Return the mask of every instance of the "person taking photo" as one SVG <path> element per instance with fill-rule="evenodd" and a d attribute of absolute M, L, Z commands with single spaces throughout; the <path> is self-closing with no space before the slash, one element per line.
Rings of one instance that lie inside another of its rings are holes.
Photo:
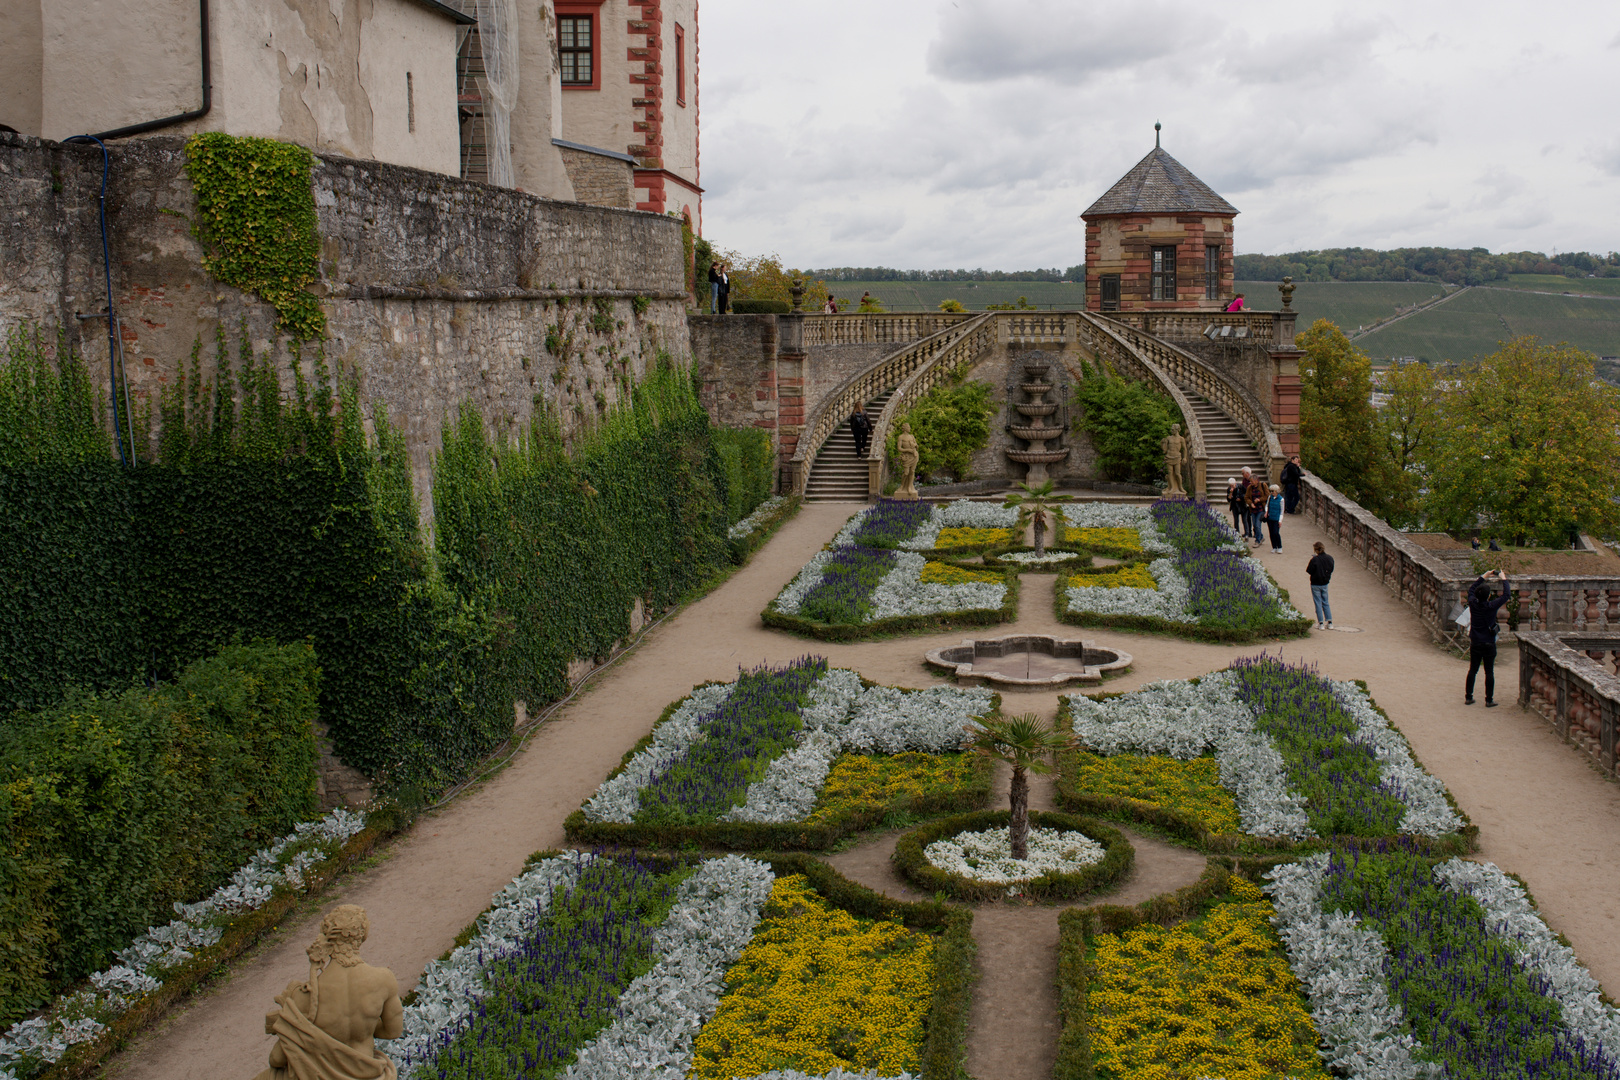
<path fill-rule="evenodd" d="M 1483 667 L 1485 675 L 1485 704 L 1487 708 L 1496 706 L 1494 699 L 1494 666 L 1497 650 L 1496 639 L 1498 630 L 1497 613 L 1510 596 L 1506 573 L 1500 569 L 1487 572 L 1477 579 L 1469 589 L 1468 606 L 1470 625 L 1470 664 L 1465 686 L 1465 704 L 1473 704 L 1477 672 Z M 1500 596 L 1490 597 L 1492 581 L 1500 583 L 1502 588 Z"/>

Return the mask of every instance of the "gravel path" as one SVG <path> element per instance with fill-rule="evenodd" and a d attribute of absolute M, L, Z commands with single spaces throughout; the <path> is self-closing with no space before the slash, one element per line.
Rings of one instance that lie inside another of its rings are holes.
<path fill-rule="evenodd" d="M 669 703 L 700 681 L 731 678 L 739 667 L 816 653 L 882 683 L 919 687 L 941 682 L 922 665 L 923 652 L 967 636 L 956 631 L 844 646 L 803 640 L 763 628 L 757 614 L 856 508 L 848 504 L 808 505 L 728 583 L 649 633 L 635 651 L 542 727 L 505 771 L 418 823 L 370 868 L 343 881 L 320 909 L 342 901 L 366 906 L 374 929 L 365 951 L 369 962 L 392 967 L 406 990 L 534 851 L 565 844 L 561 825 Z M 1567 936 L 1596 978 L 1620 993 L 1620 942 L 1613 898 L 1620 894 L 1620 861 L 1614 858 L 1614 837 L 1620 834 L 1620 786 L 1605 780 L 1535 715 L 1516 709 L 1517 662 L 1508 647 L 1498 664 L 1500 709 L 1463 706 L 1460 691 L 1467 664 L 1436 649 L 1413 614 L 1336 544 L 1328 544 L 1339 565 L 1331 590 L 1337 623 L 1363 633 L 1323 633 L 1263 649 L 1319 664 L 1324 675 L 1364 679 L 1430 770 L 1443 778 L 1481 831 L 1481 856 L 1525 877 L 1551 927 Z M 257 1074 L 271 1045 L 261 1026 L 274 994 L 307 970 L 303 953 L 319 920 L 314 916 L 290 922 L 222 982 L 131 1046 L 110 1065 L 109 1076 L 158 1080 L 225 1080 Z M 978 919 L 983 974 L 970 1063 L 979 1076 L 1008 1080 L 1049 1076 L 1052 1048 L 1044 1027 L 1026 1033 L 1029 1053 L 1014 1059 L 984 1039 L 1020 1012 L 1045 1009 L 1035 1000 L 993 996 L 1002 959 L 1041 953 L 1034 930 L 1009 923 L 1025 911 L 1048 917 L 1053 909 L 985 908 Z M 1134 654 L 1134 669 L 1107 687 L 1125 691 L 1150 680 L 1203 675 L 1262 648 L 1192 644 L 1162 637 L 1063 627 L 1053 617 L 1051 575 L 1024 575 L 1019 620 L 1007 630 L 1080 634 Z M 1259 556 L 1287 591 L 1309 607 L 1304 569 L 1313 539 L 1327 539 L 1312 525 L 1291 519 L 1284 525 L 1285 554 Z M 1019 993 L 1049 994 L 1051 976 L 1024 968 L 1010 970 L 1005 982 Z M 1055 694 L 1007 694 L 1008 711 L 1055 712 Z M 1145 842 L 1138 846 L 1141 881 L 1152 864 Z M 1162 881 L 1180 881 L 1186 868 L 1170 868 Z"/>

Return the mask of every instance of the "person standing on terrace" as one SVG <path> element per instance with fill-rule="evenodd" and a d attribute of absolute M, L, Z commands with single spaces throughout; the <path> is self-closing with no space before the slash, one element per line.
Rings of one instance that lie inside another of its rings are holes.
<path fill-rule="evenodd" d="M 1233 300 L 1224 308 L 1224 312 L 1235 312 L 1242 311 L 1244 307 L 1244 294 L 1240 292 L 1235 295 Z"/>
<path fill-rule="evenodd" d="M 1498 629 L 1497 612 L 1509 598 L 1510 592 L 1505 571 L 1495 569 L 1479 577 L 1470 588 L 1468 598 L 1470 649 L 1470 665 L 1465 685 L 1465 704 L 1473 704 L 1476 676 L 1482 665 L 1485 673 L 1485 704 L 1488 709 L 1497 705 L 1494 699 L 1494 666 L 1497 649 L 1496 640 Z M 1490 598 L 1492 580 L 1502 584 L 1501 595 Z"/>
<path fill-rule="evenodd" d="M 1289 514 L 1297 514 L 1300 494 L 1300 484 L 1303 474 L 1299 454 L 1291 456 L 1281 471 L 1281 480 L 1285 502 L 1285 512 Z"/>
<path fill-rule="evenodd" d="M 1319 630 L 1332 629 L 1332 617 L 1328 594 L 1328 587 L 1334 568 L 1334 559 L 1325 552 L 1324 545 L 1319 541 L 1313 544 L 1314 554 L 1306 567 L 1310 582 L 1310 588 Z"/>

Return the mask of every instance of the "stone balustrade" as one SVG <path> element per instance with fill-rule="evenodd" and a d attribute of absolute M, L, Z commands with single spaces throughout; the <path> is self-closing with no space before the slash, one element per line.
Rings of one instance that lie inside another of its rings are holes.
<path fill-rule="evenodd" d="M 1235 312 L 1189 311 L 1182 310 L 1109 312 L 1106 316 L 1164 340 L 1185 341 L 1208 336 L 1209 328 L 1215 327 L 1220 340 L 1230 342 L 1247 340 L 1274 349 L 1293 349 L 1298 312 L 1287 309 L 1275 311 L 1247 310 Z"/>
<path fill-rule="evenodd" d="M 1518 634 L 1520 673 L 1519 704 L 1536 712 L 1553 725 L 1559 735 L 1583 749 L 1609 776 L 1616 776 L 1616 729 L 1620 706 L 1620 634 L 1525 632 Z"/>
<path fill-rule="evenodd" d="M 869 494 L 880 494 L 887 478 L 886 441 L 888 430 L 902 414 L 909 410 L 934 387 L 952 379 L 963 370 L 973 365 L 995 344 L 997 337 L 996 321 L 989 312 L 954 328 L 952 333 L 927 340 L 939 342 L 928 354 L 904 358 L 900 364 L 887 365 L 903 378 L 895 385 L 895 390 L 872 427 L 869 471 Z"/>
<path fill-rule="evenodd" d="M 975 313 L 938 313 L 866 314 L 826 314 L 806 313 L 799 317 L 802 322 L 802 346 L 809 347 L 856 344 L 893 343 L 917 341 L 978 317 Z"/>

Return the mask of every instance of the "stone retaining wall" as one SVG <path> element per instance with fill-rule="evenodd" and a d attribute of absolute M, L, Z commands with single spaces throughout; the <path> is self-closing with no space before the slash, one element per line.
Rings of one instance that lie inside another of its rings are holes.
<path fill-rule="evenodd" d="M 1577 634 L 1529 632 L 1518 635 L 1520 671 L 1519 705 L 1533 710 L 1551 723 L 1560 735 L 1581 748 L 1609 775 L 1620 777 L 1616 770 L 1616 730 L 1620 709 L 1620 634 Z"/>
<path fill-rule="evenodd" d="M 358 376 L 364 398 L 407 432 L 419 494 L 423 492 L 443 419 L 465 400 L 473 400 L 493 426 L 512 431 L 544 403 L 559 410 L 566 430 L 592 418 L 617 399 L 624 375 L 638 380 L 660 350 L 684 360 L 689 355 L 680 223 L 661 215 L 550 200 L 419 170 L 327 155 L 316 157 L 312 180 L 322 245 L 317 293 L 326 300 L 329 363 Z M 223 325 L 234 357 L 238 329 L 244 326 L 256 349 L 287 361 L 269 305 L 207 276 L 190 224 L 196 203 L 184 167 L 184 140 L 155 138 L 113 145 L 107 199 L 114 304 L 119 312 L 126 373 L 138 407 L 173 379 L 201 338 L 204 377 L 212 379 L 212 338 Z M 0 133 L 0 336 L 20 325 L 66 326 L 100 387 L 108 385 L 107 328 L 95 314 L 106 309 L 97 207 L 103 164 L 99 149 Z"/>

